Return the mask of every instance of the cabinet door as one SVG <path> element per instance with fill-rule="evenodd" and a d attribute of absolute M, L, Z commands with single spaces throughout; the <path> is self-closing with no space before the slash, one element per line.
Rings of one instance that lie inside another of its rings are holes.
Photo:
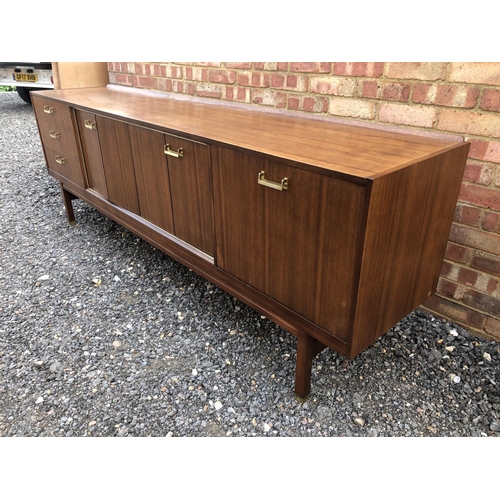
<path fill-rule="evenodd" d="M 349 336 L 354 309 L 361 240 L 362 221 L 364 210 L 364 187 L 334 178 L 222 148 L 213 148 L 214 193 L 218 266 L 344 340 Z M 288 181 L 287 189 L 279 190 L 258 183 L 260 171 L 276 188 L 286 177 Z"/>
<path fill-rule="evenodd" d="M 166 158 L 164 152 L 164 138 L 163 133 L 140 127 L 129 125 L 130 142 L 133 156 L 141 216 L 168 232 L 174 234 L 174 226 L 170 190 L 170 184 Z"/>
<path fill-rule="evenodd" d="M 257 183 L 259 173 L 264 170 L 266 179 L 278 182 L 292 175 L 289 167 L 252 156 L 238 153 L 222 148 L 212 148 L 213 157 L 216 233 L 217 248 L 216 253 L 216 265 L 284 304 L 290 303 L 292 290 L 290 268 L 292 240 L 290 221 L 293 205 L 292 200 L 294 188 L 280 191 L 268 188 Z"/>
<path fill-rule="evenodd" d="M 211 256 L 214 256 L 214 238 L 212 188 L 210 150 L 207 145 L 165 134 L 165 149 L 169 173 L 173 214 L 175 230 L 175 235 L 179 238 Z"/>
<path fill-rule="evenodd" d="M 111 202 L 135 213 L 140 214 L 133 160 L 128 129 L 128 125 L 126 123 L 111 119 L 106 118 L 98 115 L 96 118 L 101 148 L 102 158 L 105 175 L 107 183 L 108 197 Z"/>
<path fill-rule="evenodd" d="M 79 131 L 81 144 L 85 162 L 89 187 L 105 198 L 108 198 L 108 193 L 101 153 L 96 118 L 94 114 L 80 110 L 75 110 Z"/>

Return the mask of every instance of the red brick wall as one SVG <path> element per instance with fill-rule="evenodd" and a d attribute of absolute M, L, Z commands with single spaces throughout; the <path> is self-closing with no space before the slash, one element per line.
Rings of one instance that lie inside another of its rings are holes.
<path fill-rule="evenodd" d="M 500 340 L 500 63 L 403 63 L 287 62 L 179 63 L 109 62 L 110 83 L 127 86 L 283 109 L 351 119 L 364 123 L 394 125 L 409 131 L 429 131 L 462 136 L 472 144 L 455 215 L 437 294 L 426 302 L 425 306 L 437 314 L 453 320 L 484 336 Z"/>

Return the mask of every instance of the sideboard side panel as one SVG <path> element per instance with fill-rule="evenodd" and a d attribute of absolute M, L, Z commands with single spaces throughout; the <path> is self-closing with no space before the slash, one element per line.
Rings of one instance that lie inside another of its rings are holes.
<path fill-rule="evenodd" d="M 373 181 L 363 253 L 353 337 L 350 357 L 354 357 L 433 294 L 439 277 L 469 148 L 468 142 L 439 156 L 432 157 Z"/>

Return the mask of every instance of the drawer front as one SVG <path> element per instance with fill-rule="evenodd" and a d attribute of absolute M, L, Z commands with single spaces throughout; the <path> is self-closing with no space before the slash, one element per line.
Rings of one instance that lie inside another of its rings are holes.
<path fill-rule="evenodd" d="M 39 123 L 44 122 L 51 124 L 52 127 L 62 130 L 73 130 L 73 125 L 72 114 L 69 106 L 52 101 L 48 99 L 41 98 L 37 96 L 33 96 L 32 101 L 37 120 Z"/>
<path fill-rule="evenodd" d="M 47 147 L 45 148 L 46 158 L 49 169 L 63 176 L 67 179 L 84 188 L 85 186 L 83 172 L 78 157 L 73 157 L 56 150 Z"/>
<path fill-rule="evenodd" d="M 61 127 L 59 123 L 50 123 L 50 121 L 45 121 L 43 120 L 39 122 L 39 129 L 42 141 L 46 147 L 57 150 L 68 156 L 78 157 L 78 151 L 73 128 L 69 128 Z"/>

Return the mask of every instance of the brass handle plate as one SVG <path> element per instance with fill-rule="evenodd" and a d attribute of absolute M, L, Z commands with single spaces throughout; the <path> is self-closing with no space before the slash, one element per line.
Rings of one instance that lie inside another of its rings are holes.
<path fill-rule="evenodd" d="M 45 111 L 43 112 L 50 114 L 54 114 L 55 111 L 53 107 L 45 106 L 44 106 L 43 110 Z"/>
<path fill-rule="evenodd" d="M 85 127 L 92 130 L 93 129 L 97 129 L 97 127 L 96 123 L 91 121 L 92 120 L 85 120 Z"/>
<path fill-rule="evenodd" d="M 183 157 L 184 155 L 184 153 L 183 148 L 180 148 L 176 151 L 171 150 L 169 144 L 166 144 L 164 148 L 164 152 L 167 156 L 168 155 L 175 157 Z"/>
<path fill-rule="evenodd" d="M 56 156 L 55 159 L 55 160 L 58 164 L 62 164 L 61 165 L 66 163 L 66 158 L 60 156 Z"/>
<path fill-rule="evenodd" d="M 286 177 L 282 179 L 281 183 L 268 180 L 265 179 L 265 173 L 266 172 L 262 171 L 258 174 L 258 184 L 260 184 L 270 188 L 275 189 L 280 191 L 289 189 L 288 188 L 288 178 L 286 178 Z"/>
<path fill-rule="evenodd" d="M 56 139 L 60 139 L 61 135 L 60 133 L 56 132 L 51 130 L 49 133 L 50 137 Z"/>

